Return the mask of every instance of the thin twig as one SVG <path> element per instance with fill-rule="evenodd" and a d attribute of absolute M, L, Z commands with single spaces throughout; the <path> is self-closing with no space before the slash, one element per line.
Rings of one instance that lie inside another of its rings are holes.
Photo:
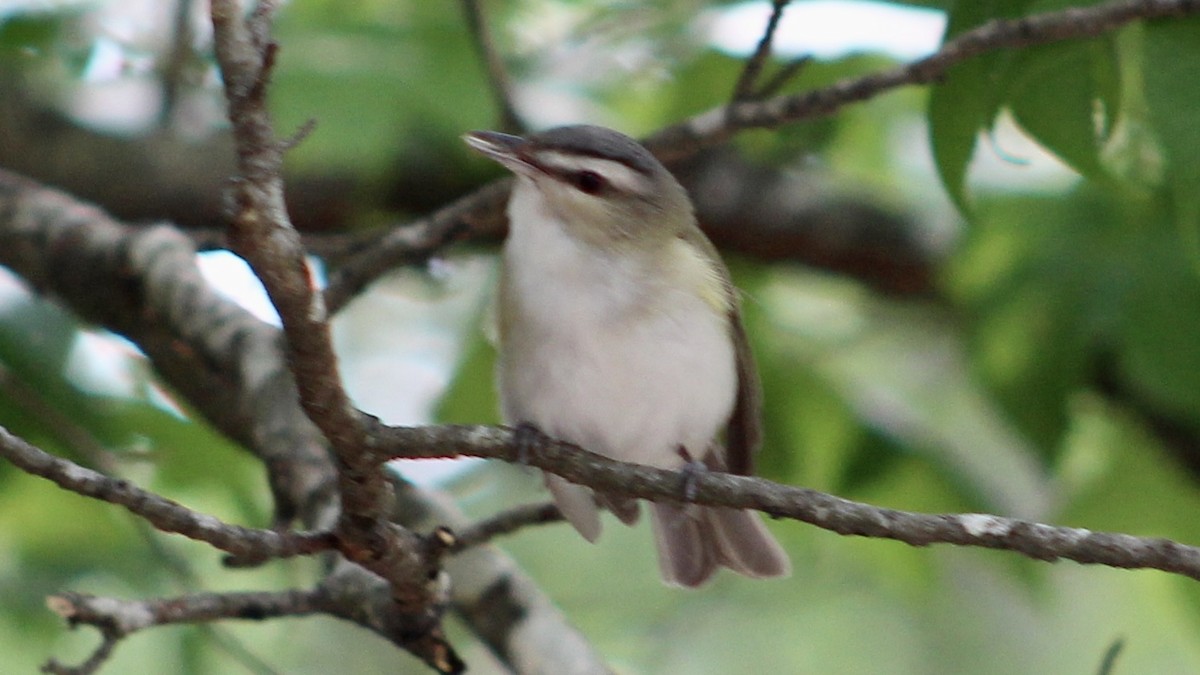
<path fill-rule="evenodd" d="M 163 99 L 159 119 L 159 126 L 165 128 L 173 121 L 187 68 L 194 57 L 194 49 L 193 45 L 194 35 L 191 19 L 194 0 L 176 0 L 171 39 L 171 45 L 162 74 L 162 85 Z"/>
<path fill-rule="evenodd" d="M 1115 0 L 1107 3 L 1085 7 L 1074 7 L 1015 19 L 993 20 L 959 35 L 946 43 L 933 55 L 893 69 L 842 81 L 817 90 L 756 101 L 744 101 L 714 108 L 659 131 L 645 140 L 647 146 L 661 161 L 670 162 L 690 156 L 704 148 L 726 141 L 739 131 L 755 128 L 774 128 L 795 121 L 830 114 L 848 104 L 863 101 L 898 87 L 933 83 L 944 76 L 951 67 L 973 57 L 996 50 L 1032 46 L 1066 40 L 1093 37 L 1112 31 L 1133 21 L 1166 17 L 1179 17 L 1200 13 L 1200 3 L 1195 0 Z"/>
<path fill-rule="evenodd" d="M 110 477 L 117 475 L 120 467 L 118 457 L 106 448 L 84 427 L 49 403 L 34 389 L 26 385 L 4 367 L 0 365 L 0 390 L 29 416 L 39 420 L 73 450 L 84 455 L 88 462 Z M 129 511 L 130 520 L 146 547 L 176 578 L 179 584 L 194 592 L 200 581 L 189 560 L 169 549 L 157 535 L 154 526 L 134 511 Z M 275 672 L 239 639 L 213 626 L 204 626 L 211 639 L 250 672 L 269 675 Z M 112 647 L 104 648 L 111 641 L 106 637 L 93 656 L 100 656 L 95 661 L 95 666 L 101 664 Z M 270 559 L 272 554 L 258 555 L 260 560 Z M 93 660 L 89 660 L 77 669 L 87 667 Z M 334 543 L 331 536 L 327 543 L 330 549 Z"/>
<path fill-rule="evenodd" d="M 523 505 L 505 511 L 474 524 L 468 528 L 455 533 L 451 552 L 458 552 L 487 543 L 496 537 L 516 532 L 528 526 L 559 522 L 564 519 L 557 506 L 552 501 L 547 503 Z"/>
<path fill-rule="evenodd" d="M 1116 638 L 1106 650 L 1096 675 L 1114 675 L 1117 660 L 1124 647 L 1124 638 Z"/>
<path fill-rule="evenodd" d="M 285 152 L 292 150 L 304 141 L 316 129 L 317 121 L 315 118 L 309 118 L 296 129 L 291 136 L 280 141 L 280 148 Z"/>
<path fill-rule="evenodd" d="M 757 97 L 763 98 L 775 95 L 804 69 L 811 61 L 813 57 L 805 55 L 790 60 L 766 82 L 761 85 L 755 93 Z"/>
<path fill-rule="evenodd" d="M 764 67 L 772 52 L 774 37 L 783 13 L 790 0 L 773 0 L 772 12 L 754 53 L 746 62 L 734 88 L 731 100 L 735 102 L 750 100 L 762 96 L 755 90 Z"/>
<path fill-rule="evenodd" d="M 65 675 L 84 675 L 95 672 L 107 659 L 120 640 L 140 630 L 157 626 L 185 623 L 197 623 L 228 619 L 262 620 L 282 616 L 307 616 L 323 610 L 324 596 L 320 591 L 291 590 L 278 592 L 218 593 L 201 593 L 174 597 L 131 601 L 66 591 L 47 599 L 48 607 L 75 627 L 81 624 L 96 626 L 104 638 L 98 649 L 80 666 L 69 667 L 52 660 L 43 666 L 43 671 Z"/>
<path fill-rule="evenodd" d="M 193 511 L 177 503 L 137 487 L 124 480 L 113 478 L 44 452 L 0 427 L 0 455 L 28 473 L 48 479 L 66 490 L 121 506 L 165 532 L 176 533 L 203 542 L 235 555 L 251 555 L 277 557 L 304 555 L 330 550 L 337 543 L 329 532 L 291 532 L 246 528 L 225 523 L 211 516 Z"/>
<path fill-rule="evenodd" d="M 522 133 L 528 128 L 516 110 L 509 76 L 488 28 L 482 5 L 483 0 L 462 0 L 463 10 L 470 35 L 479 57 L 485 67 L 488 83 L 499 113 L 501 129 L 512 133 Z"/>
<path fill-rule="evenodd" d="M 67 666 L 54 659 L 50 659 L 40 668 L 41 672 L 56 675 L 90 675 L 98 671 L 110 657 L 124 635 L 120 633 L 112 626 L 105 624 L 99 623 L 95 625 L 101 634 L 101 643 L 84 662 L 76 666 Z"/>
<path fill-rule="evenodd" d="M 324 293 L 325 303 L 331 314 L 336 314 L 373 281 L 397 265 L 424 262 L 439 250 L 454 241 L 497 225 L 501 218 L 511 179 L 503 179 L 492 183 L 456 201 L 425 219 L 386 232 L 360 254 L 350 258 L 330 275 Z"/>

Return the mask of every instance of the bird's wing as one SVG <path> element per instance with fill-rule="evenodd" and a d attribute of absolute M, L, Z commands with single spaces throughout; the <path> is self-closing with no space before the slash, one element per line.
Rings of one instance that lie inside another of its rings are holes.
<path fill-rule="evenodd" d="M 750 475 L 753 470 L 753 461 L 762 439 L 762 394 L 758 373 L 736 303 L 729 312 L 735 348 L 738 382 L 737 399 L 726 430 L 727 463 L 729 472 L 741 475 Z"/>

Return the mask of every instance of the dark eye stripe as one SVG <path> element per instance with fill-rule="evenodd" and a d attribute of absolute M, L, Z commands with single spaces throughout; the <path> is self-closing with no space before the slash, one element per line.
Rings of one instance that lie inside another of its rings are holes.
<path fill-rule="evenodd" d="M 608 181 L 602 176 L 595 171 L 587 170 L 583 170 L 572 173 L 567 177 L 572 184 L 578 189 L 586 194 L 593 195 L 597 194 L 604 190 L 608 185 Z"/>
<path fill-rule="evenodd" d="M 545 152 L 533 153 L 527 161 L 558 181 L 589 195 L 617 193 L 633 196 L 641 194 L 652 182 L 622 163 L 610 160 L 593 158 L 585 155 L 568 155 L 560 151 L 553 150 Z"/>

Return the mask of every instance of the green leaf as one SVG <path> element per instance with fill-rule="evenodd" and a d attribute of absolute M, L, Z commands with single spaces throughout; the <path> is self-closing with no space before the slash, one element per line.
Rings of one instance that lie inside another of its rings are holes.
<path fill-rule="evenodd" d="M 1200 334 L 1200 280 L 1195 273 L 1188 252 L 1178 246 L 1175 233 L 1161 224 L 1157 230 L 1142 234 L 1140 247 L 1141 267 L 1138 284 L 1132 288 L 1122 316 L 1121 372 L 1139 392 L 1147 396 L 1158 408 L 1176 416 L 1182 415 L 1193 423 L 1200 423 Z"/>
<path fill-rule="evenodd" d="M 31 58 L 38 54 L 52 51 L 60 40 L 64 21 L 75 12 L 35 12 L 27 8 L 28 13 L 22 14 L 20 9 L 16 10 L 16 15 L 7 17 L 0 15 L 0 64 L 9 62 L 19 64 L 31 62 Z"/>
<path fill-rule="evenodd" d="M 1197 241 L 1197 231 L 1200 226 L 1200 129 L 1194 114 L 1200 108 L 1200 19 L 1173 19 L 1148 23 L 1145 30 L 1145 65 L 1144 76 L 1146 101 L 1166 159 L 1166 174 L 1175 209 L 1175 216 L 1193 264 L 1200 265 L 1200 245 Z"/>
<path fill-rule="evenodd" d="M 1097 104 L 1105 87 L 1099 80 L 1103 73 L 1116 73 L 1115 52 L 1110 39 L 1084 43 L 1065 43 L 1049 45 L 1024 51 L 1016 58 L 1009 71 L 1009 106 L 1018 123 L 1036 140 L 1082 174 L 1091 177 L 1101 176 L 1103 172 L 1099 156 L 1100 143 L 1099 134 L 1108 124 L 1097 124 Z"/>
<path fill-rule="evenodd" d="M 965 213 L 969 211 L 966 189 L 966 171 L 974 151 L 978 133 L 989 117 L 990 111 L 986 104 L 986 89 L 983 78 L 986 69 L 978 62 L 962 64 L 952 69 L 944 82 L 932 88 L 928 113 L 932 150 L 939 175 L 948 194 L 959 210 Z"/>
<path fill-rule="evenodd" d="M 931 88 L 928 116 L 932 149 L 939 176 L 952 201 L 964 213 L 970 212 L 966 181 L 967 169 L 974 152 L 979 132 L 989 125 L 1000 105 L 996 82 L 1008 58 L 1004 54 L 990 53 L 973 58 L 952 67 L 941 82 Z M 1022 0 L 981 0 L 956 3 L 948 18 L 946 41 L 991 19 L 1014 16 L 1028 3 Z"/>
<path fill-rule="evenodd" d="M 998 195 L 979 200 L 979 215 L 945 276 L 950 291 L 975 318 L 970 326 L 974 367 L 1023 433 L 1047 453 L 1057 447 L 1066 422 L 1065 401 L 1086 382 L 1100 354 L 1112 347 L 1129 286 L 1146 274 L 1140 267 L 1142 240 L 1130 240 L 1127 222 L 1154 222 L 1154 208 L 1132 209 L 1115 198 L 1124 195 L 1097 190 L 1087 182 L 1069 194 L 1037 197 Z"/>

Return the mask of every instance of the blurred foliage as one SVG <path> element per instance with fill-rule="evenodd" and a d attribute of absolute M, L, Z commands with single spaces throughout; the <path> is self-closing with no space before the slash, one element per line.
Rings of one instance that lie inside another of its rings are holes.
<path fill-rule="evenodd" d="M 878 296 L 856 281 L 790 265 L 731 259 L 766 390 L 767 443 L 758 467 L 769 478 L 897 508 L 931 511 L 991 511 L 1083 527 L 1200 542 L 1198 474 L 1200 438 L 1200 175 L 1200 20 L 1161 20 L 1090 40 L 990 53 L 960 64 L 933 88 L 895 92 L 827 117 L 738 137 L 744 155 L 777 168 L 820 172 L 829 185 L 866 195 L 913 215 L 936 253 L 939 296 L 920 300 Z M 891 542 L 849 539 L 794 523 L 772 524 L 794 558 L 795 578 L 764 584 L 723 576 L 705 591 L 687 593 L 661 587 L 646 529 L 610 524 L 599 546 L 587 545 L 565 526 L 536 527 L 502 542 L 622 672 L 1036 673 L 1096 671 L 1115 637 L 1125 639 L 1113 673 L 1200 672 L 1200 594 L 1194 582 L 1158 573 L 1035 563 L 1005 552 L 909 547 Z M 478 184 L 495 171 L 459 147 L 460 132 L 495 125 L 494 106 L 457 2 L 295 0 L 283 10 L 275 36 L 282 48 L 270 98 L 282 134 L 315 117 L 318 129 L 288 158 L 291 166 L 318 173 L 350 172 L 381 189 L 405 171 L 431 184 Z M 47 301 L 11 293 L 0 296 L 0 424 L 47 450 L 105 470 L 232 522 L 264 526 L 270 514 L 261 465 L 207 428 L 159 386 L 130 345 L 101 338 Z M 707 45 L 703 24 L 723 2 L 509 0 L 484 3 L 515 79 L 518 107 L 536 126 L 586 119 L 640 134 L 720 104 L 732 90 L 742 62 Z M 315 576 L 315 560 L 231 572 L 204 546 L 149 532 L 117 508 L 75 497 L 0 463 L 0 647 L 6 672 L 29 672 L 48 657 L 80 660 L 96 642 L 90 631 L 68 632 L 44 607 L 44 597 L 65 588 L 131 598 L 205 589 L 307 586 Z M 379 284 L 371 294 L 406 299 L 343 318 L 343 355 L 352 390 L 383 389 L 374 400 L 444 393 L 432 418 L 477 423 L 497 420 L 490 348 L 479 329 L 482 298 L 452 303 L 486 278 L 416 302 L 411 284 Z M 131 24 L 129 15 L 171 3 L 15 3 L 0 8 L 0 73 L 70 112 L 72 96 L 126 84 L 157 88 L 169 23 Z M 424 672 L 380 639 L 330 619 L 152 630 L 121 645 L 106 672 Z M 540 480 L 524 469 L 489 464 L 458 475 L 450 486 L 473 515 L 541 497 Z M 950 36 L 997 19 L 1085 4 L 1085 0 L 982 0 L 890 3 L 944 9 Z M 784 91 L 803 91 L 889 66 L 888 56 L 860 53 L 811 62 Z M 102 38 L 155 58 L 130 62 L 107 79 L 87 75 Z M 186 85 L 191 95 L 221 109 L 210 57 L 201 54 Z M 417 374 L 385 379 L 377 344 L 403 344 Z M 451 628 L 477 673 L 500 671 L 459 625 Z M 431 319 L 414 319 L 420 303 L 457 307 Z M 450 254 L 448 276 L 469 274 Z M 221 126 L 216 115 L 191 123 Z M 197 16 L 198 44 L 208 35 Z"/>

